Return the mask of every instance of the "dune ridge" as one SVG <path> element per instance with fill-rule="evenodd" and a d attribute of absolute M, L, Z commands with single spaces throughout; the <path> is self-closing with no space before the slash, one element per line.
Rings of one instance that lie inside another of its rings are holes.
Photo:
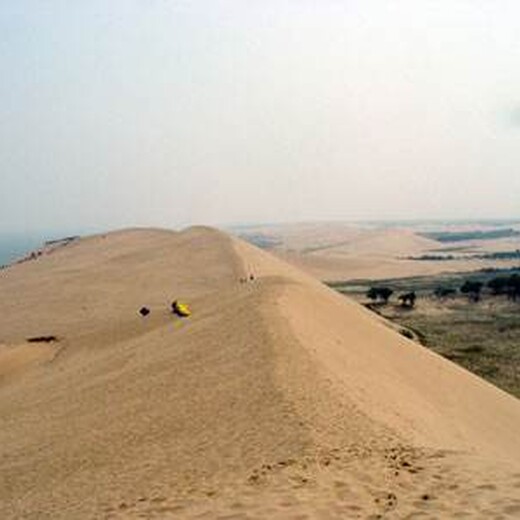
<path fill-rule="evenodd" d="M 349 395 L 356 394 L 368 399 L 361 408 L 372 407 L 379 416 L 388 415 L 381 410 L 389 410 L 388 419 L 397 430 L 407 431 L 406 423 L 412 419 L 416 427 L 408 432 L 416 437 L 416 442 L 437 447 L 488 450 L 490 455 L 497 456 L 502 449 L 502 458 L 509 459 L 512 449 L 520 455 L 520 442 L 513 427 L 520 418 L 520 411 L 517 399 L 450 362 L 394 332 L 359 306 L 294 270 L 284 286 L 278 301 L 280 312 L 291 326 L 293 333 L 313 356 L 316 363 L 325 365 L 329 374 L 337 373 L 337 378 L 347 385 Z M 495 412 L 509 421 L 503 431 L 485 422 L 485 416 Z M 240 244 L 241 250 L 259 257 L 265 253 Z M 406 421 L 399 423 L 399 415 L 406 417 Z M 264 262 L 275 263 L 270 257 Z M 473 405 L 479 401 L 479 408 Z"/>
<path fill-rule="evenodd" d="M 157 230 L 127 230 L 78 240 L 50 255 L 5 271 L 0 276 L 0 291 L 14 296 L 0 302 L 1 343 L 18 344 L 31 335 L 55 334 L 60 336 L 60 354 L 50 362 L 32 364 L 0 384 L 0 479 L 0 513 L 3 518 L 338 518 L 395 518 L 465 514 L 478 518 L 491 512 L 513 518 L 520 510 L 519 442 L 515 434 L 520 424 L 519 401 L 393 332 L 363 308 L 326 288 L 318 281 L 262 251 L 210 228 L 197 227 L 181 232 Z M 194 315 L 185 321 L 172 317 L 167 306 L 173 298 L 188 300 Z M 145 320 L 136 313 L 143 304 L 153 312 Z"/>

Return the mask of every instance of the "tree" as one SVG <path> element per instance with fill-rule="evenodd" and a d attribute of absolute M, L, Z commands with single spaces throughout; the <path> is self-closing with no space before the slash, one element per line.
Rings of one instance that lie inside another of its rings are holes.
<path fill-rule="evenodd" d="M 514 274 L 509 277 L 508 283 L 506 289 L 507 294 L 509 299 L 516 301 L 517 298 L 520 298 L 520 277 L 518 274 Z"/>
<path fill-rule="evenodd" d="M 371 287 L 367 292 L 366 296 L 370 299 L 374 301 L 381 299 L 385 305 L 387 304 L 390 297 L 393 293 L 392 289 L 388 287 Z"/>
<path fill-rule="evenodd" d="M 514 301 L 520 297 L 520 277 L 518 274 L 514 274 L 510 276 L 499 276 L 490 280 L 487 285 L 490 288 L 493 295 L 507 295 L 508 298 Z"/>
<path fill-rule="evenodd" d="M 378 289 L 374 287 L 371 287 L 367 292 L 366 296 L 371 300 L 376 301 L 378 298 Z"/>
<path fill-rule="evenodd" d="M 471 301 L 478 302 L 480 299 L 481 292 L 483 285 L 483 283 L 479 281 L 466 280 L 460 289 L 460 293 L 467 294 Z"/>
<path fill-rule="evenodd" d="M 404 307 L 413 308 L 415 304 L 416 296 L 415 290 L 411 292 L 402 294 L 397 298 L 401 301 L 401 305 Z"/>
<path fill-rule="evenodd" d="M 493 295 L 499 295 L 507 293 L 507 291 L 509 284 L 510 277 L 499 276 L 492 279 L 487 283 L 487 287 L 491 289 Z"/>
<path fill-rule="evenodd" d="M 388 287 L 382 287 L 380 288 L 379 289 L 379 294 L 380 298 L 384 301 L 385 304 L 387 304 L 389 299 L 393 293 L 392 289 Z"/>

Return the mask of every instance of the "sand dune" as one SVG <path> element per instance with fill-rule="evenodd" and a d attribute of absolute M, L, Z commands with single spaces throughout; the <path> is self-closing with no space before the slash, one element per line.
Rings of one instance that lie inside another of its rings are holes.
<path fill-rule="evenodd" d="M 437 275 L 443 273 L 451 273 L 475 271 L 492 268 L 510 268 L 518 266 L 518 260 L 495 260 L 469 259 L 446 261 L 418 261 L 401 259 L 389 256 L 377 258 L 369 254 L 365 256 L 328 254 L 316 255 L 305 254 L 294 252 L 276 251 L 275 253 L 278 257 L 310 275 L 326 282 L 332 282 L 363 279 L 376 280 L 417 276 L 424 276 Z"/>
<path fill-rule="evenodd" d="M 363 308 L 326 288 L 299 270 L 254 247 L 207 228 L 194 228 L 179 233 L 157 230 L 129 230 L 78 240 L 54 253 L 0 272 L 0 343 L 24 346 L 27 337 L 52 334 L 60 337 L 58 356 L 42 358 L 0 381 L 0 517 L 5 518 L 389 518 L 517 517 L 520 511 L 520 404 L 516 399 L 395 333 Z M 173 298 L 188 301 L 194 313 L 187 321 L 170 315 L 168 307 Z M 153 311 L 146 319 L 136 312 L 144 304 Z M 252 273 L 254 281 L 239 281 Z"/>
<path fill-rule="evenodd" d="M 410 229 L 347 229 L 342 236 L 339 229 L 334 228 L 335 232 L 328 243 L 310 241 L 315 237 L 302 232 L 299 243 L 293 236 L 274 251 L 277 256 L 315 277 L 325 281 L 336 281 L 358 279 L 379 279 L 401 277 L 433 275 L 443 273 L 467 271 L 500 267 L 513 267 L 518 264 L 517 260 L 492 260 L 471 258 L 471 255 L 488 253 L 498 251 L 515 251 L 520 245 L 519 239 L 511 239 L 458 242 L 450 247 L 464 248 L 456 254 L 457 260 L 431 261 L 424 260 L 418 261 L 409 258 L 438 254 L 439 249 L 451 246 L 424 237 Z M 288 244 L 297 244 L 299 247 L 289 247 Z"/>
<path fill-rule="evenodd" d="M 386 256 L 405 256 L 418 254 L 429 250 L 439 246 L 437 242 L 423 237 L 410 230 L 404 229 L 378 229 L 374 230 L 367 230 L 350 240 L 336 244 L 332 244 L 328 247 L 322 248 L 318 248 L 312 252 L 317 255 L 327 255 L 332 254 L 337 255 L 348 254 L 360 256 L 373 255 L 377 257 Z"/>

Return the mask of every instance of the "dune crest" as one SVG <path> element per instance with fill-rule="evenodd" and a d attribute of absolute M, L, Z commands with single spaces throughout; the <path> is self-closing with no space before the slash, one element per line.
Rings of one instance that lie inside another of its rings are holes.
<path fill-rule="evenodd" d="M 411 436 L 416 443 L 438 448 L 472 450 L 495 457 L 500 455 L 507 460 L 514 454 L 520 456 L 520 440 L 513 427 L 520 422 L 520 406 L 517 399 L 439 356 L 396 333 L 358 305 L 265 253 L 244 243 L 236 243 L 245 265 L 254 265 L 257 271 L 272 276 L 276 273 L 285 277 L 278 281 L 278 297 L 276 303 L 281 314 L 300 343 L 313 358 L 313 363 L 324 366 L 330 378 L 334 375 L 336 380 L 350 396 L 359 396 L 361 409 L 372 410 L 375 418 L 389 423 L 399 434 Z M 501 418 L 498 422 L 490 421 L 495 415 Z"/>
<path fill-rule="evenodd" d="M 396 334 L 365 309 L 326 288 L 321 283 L 268 254 L 210 228 L 198 227 L 177 233 L 161 230 L 128 230 L 80 239 L 48 256 L 5 270 L 0 276 L 1 294 L 18 294 L 0 302 L 2 341 L 14 345 L 44 330 L 60 337 L 60 355 L 0 382 L 0 413 L 4 423 L 0 433 L 0 513 L 3 518 L 138 518 L 287 518 L 293 516 L 312 518 L 385 516 L 399 518 L 421 512 L 433 516 L 469 512 L 480 516 L 491 507 L 512 519 L 517 507 L 519 443 L 515 435 L 520 423 L 520 405 L 515 399 Z M 169 306 L 174 298 L 188 302 L 193 313 L 187 320 L 172 315 Z M 146 318 L 137 312 L 144 305 L 152 311 Z"/>

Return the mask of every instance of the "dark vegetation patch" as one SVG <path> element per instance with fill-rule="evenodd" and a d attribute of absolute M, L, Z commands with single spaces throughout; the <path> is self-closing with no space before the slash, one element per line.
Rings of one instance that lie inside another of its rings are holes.
<path fill-rule="evenodd" d="M 520 297 L 515 300 L 506 294 L 504 280 L 520 274 L 520 268 L 443 275 L 383 280 L 359 280 L 330 284 L 335 289 L 357 300 L 368 308 L 397 324 L 399 332 L 516 396 L 520 398 Z M 386 287 L 394 291 L 386 303 L 381 299 L 374 301 L 367 296 L 372 287 Z M 413 308 L 402 306 L 398 299 L 398 294 L 415 292 L 417 299 Z M 460 289 L 465 285 L 468 290 L 476 288 L 481 283 L 477 300 L 474 293 L 461 293 Z"/>
<path fill-rule="evenodd" d="M 501 229 L 494 229 L 486 231 L 479 230 L 477 231 L 453 232 L 430 232 L 422 233 L 422 236 L 441 242 L 455 242 L 471 240 L 488 240 L 513 237 L 519 236 L 520 232 L 512 228 Z"/>
<path fill-rule="evenodd" d="M 474 254 L 468 254 L 456 256 L 451 254 L 425 254 L 418 256 L 412 256 L 406 257 L 407 260 L 422 261 L 442 261 L 465 260 L 513 260 L 520 259 L 520 250 L 512 251 L 501 251 L 488 253 Z"/>

